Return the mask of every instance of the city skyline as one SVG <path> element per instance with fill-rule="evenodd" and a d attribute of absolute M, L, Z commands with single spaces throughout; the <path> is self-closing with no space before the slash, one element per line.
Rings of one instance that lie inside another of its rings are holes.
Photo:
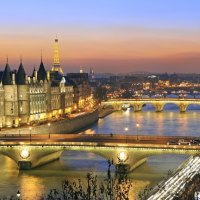
<path fill-rule="evenodd" d="M 121 2 L 109 1 L 94 2 L 89 0 L 82 2 L 78 0 L 73 2 L 57 1 L 39 2 L 41 1 L 30 1 L 28 2 L 21 0 L 17 3 L 11 0 L 1 3 L 2 9 L 0 16 L 1 29 L 0 34 L 0 66 L 1 70 L 4 68 L 7 55 L 12 69 L 17 69 L 22 55 L 24 65 L 27 72 L 30 74 L 34 66 L 39 66 L 40 62 L 41 48 L 43 52 L 43 58 L 44 64 L 47 69 L 51 69 L 53 62 L 53 48 L 54 38 L 58 35 L 59 40 L 61 64 L 65 73 L 70 72 L 78 72 L 81 65 L 87 71 L 91 66 L 95 72 L 113 72 L 117 73 L 126 72 L 144 71 L 157 72 L 184 72 L 189 73 L 194 72 L 199 73 L 200 54 L 199 23 L 200 16 L 199 12 L 200 4 L 197 0 L 187 1 L 162 1 L 162 3 L 156 0 L 150 1 L 143 0 L 138 2 L 129 0 Z"/>

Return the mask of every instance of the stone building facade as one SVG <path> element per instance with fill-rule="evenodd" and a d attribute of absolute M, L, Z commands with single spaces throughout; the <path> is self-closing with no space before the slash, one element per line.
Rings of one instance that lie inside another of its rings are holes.
<path fill-rule="evenodd" d="M 91 88 L 89 81 L 88 73 L 84 73 L 82 72 L 80 73 L 68 73 L 66 77 L 66 78 L 71 80 L 72 84 L 74 87 L 74 102 L 77 108 L 79 109 L 88 108 L 92 106 L 93 102 Z"/>
<path fill-rule="evenodd" d="M 49 119 L 70 113 L 72 111 L 74 104 L 74 97 L 73 86 L 63 76 L 59 79 L 52 79 L 49 72 L 46 71 L 44 66 L 42 60 L 38 71 L 34 70 L 32 76 L 27 76 L 25 72 L 24 68 L 21 62 L 19 67 L 17 71 L 11 71 L 9 64 L 7 63 L 5 67 L 4 71 L 0 71 L 0 128 L 5 127 L 17 127 L 21 124 L 30 124 L 36 121 L 46 120 Z"/>

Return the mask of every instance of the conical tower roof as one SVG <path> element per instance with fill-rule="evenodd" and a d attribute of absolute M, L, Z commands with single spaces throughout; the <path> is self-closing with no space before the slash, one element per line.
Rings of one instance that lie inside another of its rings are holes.
<path fill-rule="evenodd" d="M 26 83 L 26 76 L 24 68 L 22 64 L 22 62 L 21 62 L 16 75 L 16 81 L 17 85 L 25 85 Z"/>
<path fill-rule="evenodd" d="M 47 76 L 47 73 L 44 67 L 43 62 L 41 59 L 41 63 L 39 68 L 37 77 L 38 81 L 42 80 L 42 81 L 46 80 Z"/>
<path fill-rule="evenodd" d="M 3 74 L 2 81 L 3 85 L 12 85 L 12 75 L 10 67 L 7 61 Z"/>

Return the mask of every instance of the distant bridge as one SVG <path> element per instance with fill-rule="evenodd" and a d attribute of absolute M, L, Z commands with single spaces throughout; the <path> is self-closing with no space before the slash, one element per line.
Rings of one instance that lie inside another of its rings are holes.
<path fill-rule="evenodd" d="M 9 157 L 16 162 L 20 170 L 31 169 L 41 165 L 45 164 L 54 160 L 58 159 L 63 151 L 78 151 L 91 152 L 100 156 L 107 160 L 111 160 L 117 166 L 122 165 L 126 166 L 129 171 L 131 171 L 146 161 L 149 156 L 164 154 L 182 154 L 195 155 L 200 152 L 200 145 L 167 145 L 167 141 L 178 141 L 178 139 L 189 139 L 187 140 L 198 139 L 194 137 L 185 137 L 151 136 L 119 135 L 83 135 L 79 134 L 59 135 L 53 134 L 49 140 L 47 135 L 33 135 L 31 138 L 26 135 L 18 137 L 17 136 L 7 137 L 0 136 L 0 154 L 2 154 Z"/>
<path fill-rule="evenodd" d="M 138 111 L 142 111 L 143 106 L 149 104 L 153 105 L 153 108 L 154 106 L 156 112 L 160 112 L 164 110 L 165 105 L 170 104 L 175 104 L 179 108 L 180 112 L 185 112 L 187 109 L 189 105 L 200 105 L 200 99 L 182 99 L 164 98 L 140 98 L 142 99 L 137 98 L 135 99 L 112 99 L 105 102 L 102 102 L 101 105 L 102 108 L 111 107 L 115 109 L 116 110 L 121 110 L 124 105 L 132 106 L 136 112 Z"/>

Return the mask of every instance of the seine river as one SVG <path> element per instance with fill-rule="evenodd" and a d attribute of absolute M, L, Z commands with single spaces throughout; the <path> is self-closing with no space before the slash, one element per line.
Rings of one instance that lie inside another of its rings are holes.
<path fill-rule="evenodd" d="M 72 180 L 83 179 L 89 171 L 94 173 L 103 178 L 107 169 L 107 161 L 103 158 L 91 153 L 79 152 L 64 152 L 61 156 L 60 160 L 51 163 L 37 168 L 33 170 L 27 171 L 19 172 L 15 163 L 10 159 L 0 155 L 1 170 L 0 171 L 0 198 L 4 195 L 8 196 L 12 195 L 16 196 L 17 191 L 19 190 L 23 199 L 37 200 L 42 195 L 46 194 L 50 189 L 59 188 L 63 180 L 68 179 Z M 148 106 L 144 107 L 143 112 L 134 113 L 130 108 L 126 111 L 118 111 L 100 120 L 84 133 L 88 134 L 94 133 L 99 134 L 126 134 L 123 128 L 128 127 L 127 134 L 138 134 L 161 135 L 190 135 L 199 136 L 200 130 L 199 122 L 200 116 L 200 108 L 198 107 L 190 106 L 189 111 L 185 113 L 180 113 L 176 107 L 172 105 L 167 105 L 164 112 L 158 113 L 154 112 L 152 107 Z M 129 175 L 133 184 L 132 194 L 134 199 L 137 199 L 137 194 L 147 186 L 156 184 L 166 175 L 169 170 L 174 170 L 188 157 L 185 155 L 162 155 L 158 156 L 150 157 L 145 164 L 142 165 Z M 137 123 L 139 124 L 139 128 L 135 128 Z"/>

